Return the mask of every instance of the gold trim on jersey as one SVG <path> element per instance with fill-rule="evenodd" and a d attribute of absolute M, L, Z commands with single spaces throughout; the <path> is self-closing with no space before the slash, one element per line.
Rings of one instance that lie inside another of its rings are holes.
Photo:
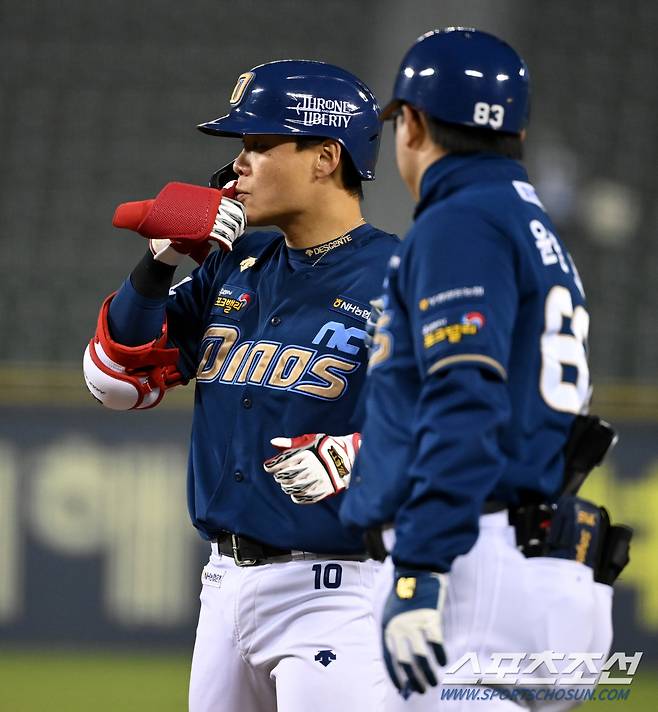
<path fill-rule="evenodd" d="M 502 377 L 505 380 L 507 380 L 507 373 L 504 367 L 496 360 L 488 356 L 477 354 L 464 354 L 449 356 L 438 360 L 428 369 L 427 374 L 432 374 L 444 367 L 452 365 L 456 363 L 468 362 L 483 363 L 493 367 Z"/>

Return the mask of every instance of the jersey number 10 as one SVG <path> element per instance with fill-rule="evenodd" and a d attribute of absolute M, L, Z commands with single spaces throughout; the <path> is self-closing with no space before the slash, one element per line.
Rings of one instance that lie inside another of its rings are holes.
<path fill-rule="evenodd" d="M 541 338 L 541 346 L 542 364 L 540 378 L 540 392 L 545 402 L 554 410 L 577 414 L 581 412 L 588 399 L 590 382 L 586 346 L 589 327 L 589 314 L 580 304 L 574 308 L 571 294 L 568 289 L 562 286 L 555 286 L 549 291 L 545 304 L 545 328 Z M 570 333 L 564 333 L 563 323 L 565 318 L 570 319 Z M 565 381 L 565 372 L 568 367 L 572 369 L 573 377 Z"/>

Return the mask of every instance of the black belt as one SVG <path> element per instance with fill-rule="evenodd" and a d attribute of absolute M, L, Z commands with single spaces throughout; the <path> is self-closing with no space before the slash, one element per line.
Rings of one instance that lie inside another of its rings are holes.
<path fill-rule="evenodd" d="M 509 508 L 508 504 L 504 502 L 496 500 L 486 500 L 482 508 L 481 512 L 483 515 L 497 513 L 505 510 Z"/>
<path fill-rule="evenodd" d="M 216 543 L 221 554 L 232 557 L 237 566 L 244 567 L 256 566 L 271 563 L 281 563 L 298 560 L 310 560 L 317 559 L 363 561 L 369 558 L 367 553 L 349 554 L 342 553 L 332 554 L 317 553 L 302 551 L 280 549 L 257 541 L 245 536 L 224 531 L 211 541 Z"/>

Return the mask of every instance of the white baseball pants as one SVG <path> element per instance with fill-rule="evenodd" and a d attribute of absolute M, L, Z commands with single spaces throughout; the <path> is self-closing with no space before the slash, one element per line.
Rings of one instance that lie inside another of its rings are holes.
<path fill-rule="evenodd" d="M 612 641 L 612 587 L 594 582 L 591 568 L 574 561 L 547 557 L 525 558 L 516 548 L 515 535 L 506 511 L 480 517 L 480 534 L 474 547 L 467 555 L 456 558 L 451 569 L 443 615 L 443 628 L 448 666 L 469 652 L 475 652 L 483 667 L 493 653 L 507 652 L 540 653 L 550 650 L 566 653 L 598 652 L 607 657 Z M 388 680 L 385 712 L 468 712 L 472 711 L 519 712 L 523 707 L 544 712 L 562 712 L 578 705 L 579 701 L 517 702 L 508 699 L 446 700 L 446 686 L 441 684 L 422 695 L 414 693 L 405 701 Z M 376 618 L 380 620 L 385 601 L 392 587 L 393 565 L 389 557 L 377 576 L 374 605 Z M 546 668 L 542 668 L 536 675 L 546 676 Z"/>
<path fill-rule="evenodd" d="M 192 665 L 189 695 L 189 712 L 347 712 L 351 710 L 378 711 L 383 708 L 386 672 L 381 657 L 379 630 L 373 618 L 372 603 L 374 576 L 380 565 L 372 561 L 365 562 L 316 559 L 242 567 L 236 566 L 232 558 L 219 554 L 214 544 L 210 559 L 202 574 L 201 608 Z"/>

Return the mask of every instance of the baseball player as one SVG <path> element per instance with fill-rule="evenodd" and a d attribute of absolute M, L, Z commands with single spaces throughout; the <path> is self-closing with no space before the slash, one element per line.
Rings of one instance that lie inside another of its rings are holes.
<path fill-rule="evenodd" d="M 338 519 L 339 499 L 299 508 L 261 468 L 277 451 L 270 441 L 277 436 L 324 430 L 339 433 L 358 432 L 365 414 L 361 396 L 366 374 L 365 326 L 370 312 L 369 300 L 378 293 L 397 238 L 367 225 L 360 208 L 361 180 L 373 180 L 380 133 L 379 108 L 371 91 L 355 75 L 321 62 L 284 60 L 258 66 L 238 77 L 227 114 L 198 127 L 210 135 L 242 138 L 243 148 L 233 164 L 234 179 L 220 190 L 170 182 L 154 200 L 124 204 L 118 207 L 113 224 L 133 229 L 149 239 L 151 249 L 119 290 L 103 304 L 96 333 L 85 354 L 85 377 L 90 391 L 109 408 L 152 408 L 172 385 L 197 379 L 188 478 L 188 505 L 193 524 L 210 544 L 211 556 L 202 574 L 201 608 L 192 665 L 189 701 L 192 712 L 260 712 L 381 708 L 386 676 L 370 601 L 377 564 L 368 558 L 360 535 L 345 531 Z M 345 474 L 357 442 L 323 451 L 338 471 Z M 201 266 L 170 290 L 175 267 L 185 253 L 197 259 Z M 275 225 L 283 232 L 259 231 L 244 234 L 245 217 L 250 226 Z M 210 241 L 221 247 L 207 256 Z"/>
<path fill-rule="evenodd" d="M 488 684 L 469 664 L 458 672 L 482 685 L 471 698 L 445 696 L 444 665 L 475 654 L 484 669 L 496 653 L 520 655 L 549 651 L 607 654 L 611 643 L 611 583 L 626 561 L 610 564 L 612 530 L 604 510 L 574 496 L 586 468 L 572 451 L 583 446 L 589 461 L 590 427 L 607 432 L 603 423 L 585 416 L 590 396 L 587 344 L 589 317 L 579 273 L 520 163 L 529 107 L 529 74 L 523 59 L 508 45 L 487 32 L 452 27 L 423 34 L 404 57 L 384 119 L 393 121 L 397 162 L 401 176 L 417 202 L 412 228 L 390 262 L 371 354 L 366 421 L 359 455 L 340 511 L 346 526 L 363 530 L 394 523 L 387 536 L 393 559 L 382 573 L 381 601 L 384 653 L 391 680 L 404 696 L 389 697 L 386 710 L 477 709 L 485 699 L 497 710 L 518 709 L 519 704 L 567 709 L 579 703 L 577 684 L 556 698 L 539 692 L 538 683 L 566 664 L 558 659 L 537 665 L 520 680 L 526 696 L 505 689 L 511 675 L 529 668 L 532 660 L 505 659 L 507 675 Z M 308 450 L 346 442 L 321 433 L 286 442 L 287 450 L 266 468 L 297 503 L 313 503 L 332 493 L 337 472 Z"/>

